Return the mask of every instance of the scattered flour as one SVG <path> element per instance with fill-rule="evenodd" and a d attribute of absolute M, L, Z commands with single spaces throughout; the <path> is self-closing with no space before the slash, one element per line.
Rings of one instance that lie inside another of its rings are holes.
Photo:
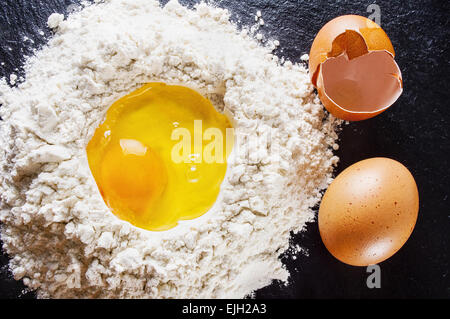
<path fill-rule="evenodd" d="M 15 88 L 9 87 L 4 79 L 0 83 L 0 114 L 3 120 L 0 126 L 0 217 L 3 248 L 11 257 L 10 268 L 16 279 L 21 279 L 42 298 L 210 298 L 243 297 L 277 279 L 287 282 L 289 275 L 278 257 L 289 248 L 290 232 L 302 231 L 306 222 L 314 220 L 312 208 L 321 198 L 320 191 L 330 183 L 333 167 L 338 161 L 332 151 L 337 137 L 335 130 L 340 123 L 323 111 L 303 66 L 285 62 L 282 66 L 269 47 L 264 47 L 251 37 L 248 29 L 240 31 L 230 21 L 229 11 L 202 4 L 190 11 L 172 0 L 163 9 L 155 0 L 111 0 L 88 6 L 64 20 L 62 15 L 53 14 L 47 24 L 57 32 L 47 45 L 25 63 L 26 79 Z M 258 137 L 258 143 L 239 137 L 236 147 L 247 152 L 234 151 L 219 198 L 211 211 L 194 222 L 187 222 L 168 232 L 154 233 L 138 229 L 116 218 L 103 202 L 87 164 L 85 147 L 111 104 L 120 97 L 150 81 L 178 83 L 198 89 L 230 116 L 236 128 L 245 136 Z"/>
<path fill-rule="evenodd" d="M 18 78 L 16 74 L 15 75 L 14 73 L 10 75 L 10 83 L 11 85 L 15 85 Z"/>
<path fill-rule="evenodd" d="M 47 24 L 49 28 L 54 29 L 58 28 L 60 24 L 64 21 L 64 15 L 56 13 L 53 13 L 48 19 L 48 20 Z"/>

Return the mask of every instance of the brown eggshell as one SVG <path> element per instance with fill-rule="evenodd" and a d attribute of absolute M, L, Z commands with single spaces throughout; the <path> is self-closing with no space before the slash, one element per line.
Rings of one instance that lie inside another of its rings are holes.
<path fill-rule="evenodd" d="M 310 77 L 313 84 L 317 89 L 322 102 L 329 112 L 338 118 L 350 121 L 360 121 L 376 116 L 391 106 L 402 93 L 403 87 L 401 72 L 394 59 L 395 53 L 391 42 L 384 30 L 370 19 L 355 15 L 344 15 L 336 18 L 327 23 L 318 33 L 312 45 L 309 60 Z M 339 70 L 331 72 L 332 68 Z M 334 81 L 335 86 L 329 85 Z"/>
<path fill-rule="evenodd" d="M 401 74 L 395 60 L 391 58 L 390 54 L 385 51 L 373 51 L 359 57 L 349 60 L 344 56 L 329 59 L 320 66 L 321 71 L 318 73 L 317 86 L 319 97 L 326 109 L 336 117 L 344 120 L 353 121 L 359 121 L 371 118 L 381 113 L 391 106 L 399 97 L 402 93 L 402 85 Z M 360 87 L 361 98 L 356 96 L 356 89 L 351 90 L 352 85 L 347 85 L 347 97 L 339 99 L 343 92 L 345 92 L 345 88 L 339 87 L 333 90 L 330 84 L 334 81 L 338 85 L 341 83 L 343 78 L 349 79 L 353 77 L 353 82 Z M 366 107 L 356 105 L 352 105 L 352 103 L 358 102 L 364 98 Z M 327 70 L 333 62 L 336 66 L 334 71 Z M 351 68 L 359 70 L 359 72 L 349 75 Z M 345 62 L 335 63 L 338 59 Z M 324 79 L 327 73 L 331 73 L 326 77 L 327 81 Z M 360 83 L 365 83 L 365 85 L 359 85 Z M 398 77 L 394 75 L 398 73 Z M 334 95 L 334 99 L 330 97 Z M 346 105 L 345 109 L 342 105 Z"/>
<path fill-rule="evenodd" d="M 397 252 L 404 244 L 411 234 L 417 220 L 419 205 L 419 198 L 417 186 L 413 177 L 407 168 L 398 162 L 387 158 L 374 158 L 358 162 L 344 170 L 331 184 L 326 192 L 320 205 L 318 222 L 321 237 L 326 247 L 333 256 L 347 264 L 357 266 L 365 266 L 382 262 Z"/>
<path fill-rule="evenodd" d="M 371 20 L 365 17 L 356 15 L 343 15 L 332 20 L 323 26 L 316 36 L 311 47 L 309 59 L 309 66 L 310 74 L 313 84 L 316 85 L 316 74 L 318 66 L 328 58 L 328 53 L 332 51 L 333 40 L 348 30 L 352 30 L 361 34 L 365 41 L 368 50 L 385 50 L 391 53 L 394 58 L 395 56 L 395 52 L 392 44 L 389 38 L 383 29 L 377 24 Z"/>

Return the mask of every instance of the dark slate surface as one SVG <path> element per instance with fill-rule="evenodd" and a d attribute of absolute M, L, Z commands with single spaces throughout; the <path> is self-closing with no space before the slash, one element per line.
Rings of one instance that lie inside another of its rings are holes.
<path fill-rule="evenodd" d="M 292 273 L 293 284 L 285 287 L 275 283 L 257 292 L 256 297 L 265 298 L 450 298 L 449 259 L 450 230 L 449 167 L 450 145 L 449 141 L 450 119 L 448 106 L 449 92 L 449 24 L 450 2 L 437 0 L 411 1 L 333 1 L 217 0 L 218 5 L 230 9 L 234 20 L 244 24 L 253 24 L 256 11 L 261 10 L 266 23 L 262 29 L 265 34 L 279 39 L 282 50 L 277 53 L 298 62 L 301 55 L 308 52 L 314 36 L 323 24 L 338 15 L 347 14 L 370 15 L 366 11 L 368 5 L 375 3 L 381 7 L 381 24 L 392 40 L 397 53 L 397 61 L 402 70 L 405 90 L 398 102 L 386 112 L 375 118 L 346 126 L 340 136 L 340 149 L 337 154 L 342 158 L 336 174 L 356 161 L 377 156 L 385 156 L 398 160 L 407 166 L 415 176 L 419 189 L 421 202 L 418 222 L 411 237 L 403 248 L 394 256 L 380 265 L 382 276 L 380 289 L 368 289 L 366 285 L 367 269 L 348 266 L 337 261 L 328 253 L 321 242 L 316 223 L 309 224 L 307 231 L 294 237 L 293 241 L 308 249 L 309 256 L 302 255 L 296 260 L 282 258 Z M 0 76 L 7 76 L 11 73 L 20 73 L 25 56 L 31 54 L 33 49 L 42 46 L 51 34 L 46 27 L 46 19 L 52 12 L 68 13 L 79 0 L 3 0 L 0 9 L 0 62 L 5 62 L 0 68 Z M 21 294 L 23 284 L 13 281 L 7 271 L 7 256 L 0 255 L 0 298 L 34 298 L 34 293 Z M 179 1 L 191 6 L 196 1 Z M 24 35 L 35 42 L 23 41 Z"/>

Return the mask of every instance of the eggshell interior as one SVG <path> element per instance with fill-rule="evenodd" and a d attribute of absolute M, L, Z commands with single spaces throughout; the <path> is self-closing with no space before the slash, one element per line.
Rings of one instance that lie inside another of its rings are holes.
<path fill-rule="evenodd" d="M 386 108 L 393 104 L 402 93 L 400 75 L 399 69 L 395 61 L 387 51 L 373 51 L 350 60 L 345 53 L 335 58 L 328 59 L 322 64 L 323 87 L 319 86 L 332 101 L 343 109 L 352 112 L 376 112 Z"/>

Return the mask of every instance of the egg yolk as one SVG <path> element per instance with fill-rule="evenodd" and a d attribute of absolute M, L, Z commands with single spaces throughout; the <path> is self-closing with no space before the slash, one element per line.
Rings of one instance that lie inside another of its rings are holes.
<path fill-rule="evenodd" d="M 105 121 L 98 127 L 87 147 L 87 154 L 90 168 L 104 201 L 116 216 L 138 227 L 153 231 L 163 231 L 175 227 L 180 220 L 194 219 L 206 213 L 217 199 L 226 171 L 226 160 L 231 150 L 228 130 L 232 127 L 226 116 L 216 111 L 210 101 L 192 89 L 160 83 L 150 83 L 115 102 L 108 110 Z M 208 149 L 214 157 L 223 154 L 223 160 L 208 160 L 203 152 Z M 173 134 L 179 129 L 181 134 Z"/>
<path fill-rule="evenodd" d="M 134 220 L 139 219 L 138 215 L 143 213 L 149 205 L 161 196 L 167 184 L 167 176 L 164 164 L 155 152 L 138 141 L 123 139 L 113 144 L 105 153 L 103 163 L 100 169 L 101 194 L 107 199 L 109 206 L 122 208 L 117 210 L 117 214 L 123 218 L 128 218 Z"/>

